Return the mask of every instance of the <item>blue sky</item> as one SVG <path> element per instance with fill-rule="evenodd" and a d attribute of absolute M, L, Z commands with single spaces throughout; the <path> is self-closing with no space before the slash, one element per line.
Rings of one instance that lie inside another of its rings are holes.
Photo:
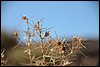
<path fill-rule="evenodd" d="M 50 27 L 55 26 L 55 27 L 51 29 L 51 36 L 55 36 L 54 30 L 55 31 L 61 36 L 63 36 L 66 32 L 66 36 L 80 35 L 81 34 L 83 36 L 92 36 L 99 37 L 99 2 L 97 1 L 2 1 L 1 4 L 1 29 L 4 29 L 12 31 L 16 28 L 19 29 L 21 28 L 19 27 L 24 28 L 26 27 L 24 26 L 20 26 L 24 24 L 25 23 L 21 24 L 22 22 L 21 18 L 22 16 L 20 15 L 25 15 L 29 18 L 29 17 L 33 17 L 29 19 L 30 21 L 30 23 L 32 19 L 35 23 L 36 22 L 42 18 L 44 18 L 43 21 L 44 21 L 43 24 L 44 27 Z"/>

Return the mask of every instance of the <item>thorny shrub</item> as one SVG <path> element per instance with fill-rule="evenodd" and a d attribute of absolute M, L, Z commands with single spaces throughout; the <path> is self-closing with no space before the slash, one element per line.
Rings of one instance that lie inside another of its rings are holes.
<path fill-rule="evenodd" d="M 75 62 L 71 61 L 70 62 L 70 58 L 72 55 L 75 56 L 75 52 L 78 51 L 84 55 L 85 56 L 79 49 L 83 48 L 87 49 L 83 44 L 84 41 L 86 41 L 86 39 L 82 38 L 79 36 L 78 37 L 74 36 L 72 39 L 72 41 L 73 42 L 69 43 L 65 41 L 65 37 L 64 37 L 61 39 L 57 38 L 57 39 L 52 38 L 50 35 L 50 31 L 47 31 L 53 27 L 46 29 L 48 28 L 43 28 L 41 22 L 42 21 L 37 21 L 36 25 L 34 22 L 33 24 L 35 25 L 33 25 L 31 30 L 30 25 L 30 24 L 27 17 L 25 15 L 24 17 L 23 15 L 22 20 L 26 21 L 27 28 L 24 32 L 26 35 L 27 36 L 26 43 L 24 43 L 20 37 L 18 32 L 16 30 L 13 34 L 14 37 L 19 39 L 20 42 L 15 46 L 12 48 L 15 49 L 18 45 L 19 47 L 21 43 L 22 44 L 26 47 L 28 48 L 23 52 L 26 53 L 27 53 L 27 57 L 29 61 L 26 65 L 25 63 L 24 65 L 37 66 L 67 66 Z M 3 50 L 1 54 L 1 64 L 2 66 L 7 65 L 7 61 L 5 57 L 5 53 L 4 55 L 5 50 Z M 34 44 L 34 47 L 31 47 L 33 43 L 36 43 L 34 39 L 35 37 L 35 35 L 39 35 L 38 36 L 40 40 L 40 41 L 38 44 L 40 45 Z M 37 57 L 35 53 L 34 54 L 32 50 L 37 51 L 39 48 L 41 51 L 41 55 Z M 30 40 L 33 39 L 33 41 Z"/>

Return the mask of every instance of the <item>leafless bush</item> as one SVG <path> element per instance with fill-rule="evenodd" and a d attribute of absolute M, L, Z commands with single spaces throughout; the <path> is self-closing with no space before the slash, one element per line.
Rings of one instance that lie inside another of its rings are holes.
<path fill-rule="evenodd" d="M 24 31 L 23 31 L 27 36 L 26 42 L 24 43 L 20 37 L 19 34 L 19 32 L 15 31 L 13 34 L 14 37 L 18 39 L 19 39 L 20 42 L 15 46 L 12 48 L 15 49 L 18 45 L 19 47 L 21 43 L 22 44 L 24 45 L 22 49 L 25 47 L 28 49 L 25 49 L 24 53 L 28 54 L 27 55 L 28 62 L 27 64 L 25 63 L 20 63 L 23 65 L 38 66 L 67 66 L 74 63 L 72 60 L 78 59 L 77 58 L 76 52 L 80 52 L 82 54 L 86 57 L 88 57 L 82 53 L 80 50 L 82 48 L 88 49 L 83 45 L 83 42 L 87 39 L 82 38 L 78 36 L 79 37 L 74 36 L 72 39 L 72 41 L 73 42 L 69 43 L 64 40 L 66 39 L 65 36 L 61 39 L 57 38 L 58 39 L 54 39 L 51 35 L 50 37 L 50 31 L 47 31 L 53 27 L 49 28 L 43 28 L 41 22 L 42 21 L 37 21 L 36 25 L 34 22 L 33 24 L 35 25 L 33 25 L 31 30 L 30 25 L 30 24 L 27 17 L 25 15 L 24 17 L 23 15 L 22 20 L 26 21 L 27 29 Z M 37 35 L 39 37 L 40 41 L 38 44 L 37 46 L 35 39 L 34 41 L 35 35 Z M 33 49 L 35 53 L 38 50 L 39 48 L 41 51 L 41 55 L 37 57 L 36 55 L 37 54 L 33 53 Z M 4 58 L 4 50 L 1 54 L 1 58 Z M 0 60 L 3 62 L 0 64 L 6 64 L 6 60 L 2 61 L 4 60 Z M 35 47 L 32 47 L 33 43 L 35 43 L 34 46 Z M 55 33 L 57 36 L 57 37 L 59 36 Z"/>

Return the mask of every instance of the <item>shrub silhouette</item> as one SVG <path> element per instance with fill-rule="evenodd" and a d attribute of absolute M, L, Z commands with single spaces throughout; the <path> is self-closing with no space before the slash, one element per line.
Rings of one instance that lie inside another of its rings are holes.
<path fill-rule="evenodd" d="M 15 46 L 17 44 L 17 40 L 15 38 L 14 40 L 12 36 L 8 36 L 10 35 L 6 32 L 2 31 L 1 34 L 1 49 L 5 49 L 8 50 Z"/>

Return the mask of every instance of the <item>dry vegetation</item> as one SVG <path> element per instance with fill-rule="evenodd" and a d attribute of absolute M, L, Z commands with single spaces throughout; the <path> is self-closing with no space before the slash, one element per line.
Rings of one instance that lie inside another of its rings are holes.
<path fill-rule="evenodd" d="M 55 40 L 51 35 L 50 37 L 50 30 L 48 30 L 52 28 L 52 27 L 50 28 L 43 28 L 41 22 L 42 21 L 37 21 L 37 23 L 36 24 L 32 22 L 35 25 L 30 25 L 30 24 L 27 17 L 25 16 L 23 16 L 22 19 L 23 20 L 26 22 L 27 28 L 25 31 L 23 31 L 26 35 L 27 37 L 26 42 L 22 42 L 24 41 L 20 38 L 19 32 L 15 31 L 13 34 L 13 37 L 18 39 L 20 41 L 17 45 L 12 48 L 12 53 L 15 50 L 19 52 L 16 52 L 19 56 L 24 58 L 24 60 L 19 58 L 21 62 L 22 63 L 18 63 L 22 66 L 27 66 L 25 65 L 30 66 L 71 66 L 71 65 L 76 63 L 73 61 L 80 58 L 77 56 L 77 52 L 78 53 L 82 54 L 85 58 L 89 58 L 81 51 L 81 49 L 85 49 L 88 50 L 87 47 L 84 46 L 84 41 L 86 41 L 86 39 L 82 38 L 79 36 L 78 37 L 74 36 L 72 39 L 72 42 L 67 42 L 65 36 L 64 37 L 60 39 L 56 32 L 55 33 L 57 37 Z M 4 66 L 10 66 L 8 65 L 14 66 L 10 64 L 12 63 L 10 62 L 14 63 L 14 60 L 9 62 L 7 61 L 10 60 L 17 56 L 18 55 L 12 55 L 9 60 L 9 58 L 5 57 L 5 50 L 7 49 L 3 49 L 1 53 L 1 65 Z M 36 42 L 34 38 L 36 37 L 34 36 L 38 36 L 38 37 L 40 41 L 38 42 Z M 20 44 L 23 44 L 23 46 L 20 46 Z M 29 27 L 31 26 L 32 28 Z M 81 67 L 81 64 L 80 65 Z"/>

